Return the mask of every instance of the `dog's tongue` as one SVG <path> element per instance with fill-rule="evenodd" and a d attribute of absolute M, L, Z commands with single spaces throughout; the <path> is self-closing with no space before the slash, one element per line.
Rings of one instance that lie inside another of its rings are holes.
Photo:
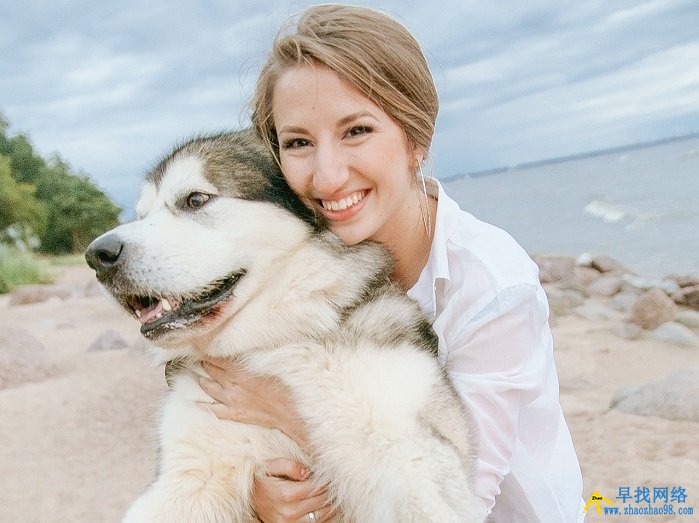
<path fill-rule="evenodd" d="M 157 303 L 141 310 L 139 319 L 141 324 L 146 324 L 151 322 L 155 320 L 158 315 L 164 311 L 162 301 L 158 301 Z"/>

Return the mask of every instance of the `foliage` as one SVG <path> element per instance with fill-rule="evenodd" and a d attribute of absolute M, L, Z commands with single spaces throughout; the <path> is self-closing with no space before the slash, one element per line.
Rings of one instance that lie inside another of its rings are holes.
<path fill-rule="evenodd" d="M 0 243 L 0 294 L 6 293 L 11 291 L 18 285 L 33 283 L 48 283 L 51 279 L 47 266 L 28 252 Z"/>
<path fill-rule="evenodd" d="M 36 180 L 45 164 L 44 160 L 34 152 L 33 148 L 27 136 L 21 134 L 10 137 L 6 134 L 9 126 L 8 122 L 0 114 L 0 155 L 7 156 L 10 160 L 13 176 L 19 183 L 35 183 Z"/>
<path fill-rule="evenodd" d="M 47 215 L 47 204 L 35 198 L 36 187 L 30 184 L 18 182 L 12 175 L 10 158 L 0 154 L 0 210 L 0 240 L 19 242 L 31 245 L 31 237 L 32 233 L 38 236 L 42 235 L 46 229 Z"/>
<path fill-rule="evenodd" d="M 118 224 L 120 209 L 85 176 L 71 174 L 68 164 L 56 158 L 53 163 L 41 176 L 37 185 L 37 196 L 47 202 L 49 211 L 47 228 L 41 238 L 41 250 L 50 253 L 82 252 L 96 236 Z"/>
<path fill-rule="evenodd" d="M 24 135 L 9 136 L 7 132 L 9 124 L 0 114 L 0 241 L 11 241 L 20 245 L 38 247 L 41 251 L 54 254 L 79 252 L 85 249 L 91 240 L 119 223 L 120 209 L 86 175 L 73 173 L 70 166 L 57 155 L 47 161 L 35 152 L 28 137 Z M 32 244 L 31 239 L 36 239 L 38 245 Z"/>

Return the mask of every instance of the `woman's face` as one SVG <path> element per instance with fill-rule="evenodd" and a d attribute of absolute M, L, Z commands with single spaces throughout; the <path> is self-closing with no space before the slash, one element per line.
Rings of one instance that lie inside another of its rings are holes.
<path fill-rule="evenodd" d="M 285 72 L 276 83 L 273 101 L 273 115 L 279 141 L 281 166 L 290 186 L 307 204 L 326 216 L 332 229 L 347 245 L 370 239 L 390 244 L 396 235 L 405 234 L 407 220 L 414 220 L 416 208 L 419 204 L 411 178 L 417 160 L 404 132 L 385 112 L 330 70 L 322 67 L 298 66 Z"/>

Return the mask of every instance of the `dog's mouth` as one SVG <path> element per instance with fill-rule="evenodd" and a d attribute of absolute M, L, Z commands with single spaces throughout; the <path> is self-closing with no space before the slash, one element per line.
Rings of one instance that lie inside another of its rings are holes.
<path fill-rule="evenodd" d="M 147 338 L 155 338 L 169 331 L 185 328 L 217 312 L 222 304 L 231 299 L 234 295 L 233 291 L 241 277 L 247 272 L 243 269 L 211 283 L 199 291 L 185 296 L 145 295 L 132 295 L 122 296 L 118 299 L 126 309 L 140 321 L 141 325 L 140 331 Z"/>

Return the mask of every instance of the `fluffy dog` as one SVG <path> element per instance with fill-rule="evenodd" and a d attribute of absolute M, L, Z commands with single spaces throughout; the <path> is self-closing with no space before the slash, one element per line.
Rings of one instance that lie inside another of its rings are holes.
<path fill-rule="evenodd" d="M 470 485 L 473 450 L 467 415 L 436 357 L 437 339 L 417 305 L 389 281 L 392 259 L 379 244 L 367 242 L 347 247 L 289 189 L 273 157 L 251 130 L 196 138 L 175 149 L 148 174 L 137 208 L 138 219 L 105 233 L 91 244 L 85 256 L 100 282 L 124 309 L 140 320 L 142 335 L 149 339 L 165 367 L 171 389 L 164 406 L 160 431 L 161 456 L 157 479 L 126 513 L 126 522 L 257 522 L 251 507 L 251 488 L 256 474 L 264 473 L 264 460 L 283 456 L 307 464 L 316 483 L 326 486 L 343 522 L 476 522 L 476 503 Z M 306 426 L 312 453 L 307 454 L 281 431 L 218 419 L 199 404 L 211 400 L 198 385 L 199 361 L 208 356 L 232 358 L 251 372 L 273 376 L 285 383 Z"/>

